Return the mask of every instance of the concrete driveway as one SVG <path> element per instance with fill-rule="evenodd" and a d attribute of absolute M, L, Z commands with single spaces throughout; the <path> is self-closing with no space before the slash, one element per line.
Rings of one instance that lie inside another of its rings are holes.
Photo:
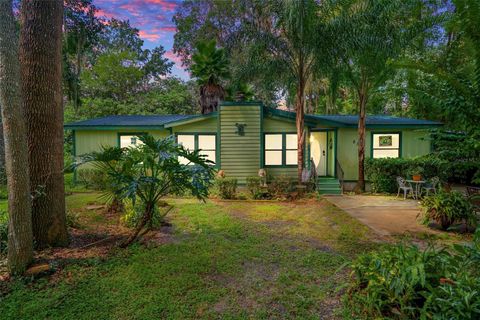
<path fill-rule="evenodd" d="M 324 196 L 324 198 L 354 217 L 377 233 L 384 236 L 399 235 L 407 233 L 435 233 L 437 232 L 421 225 L 417 221 L 417 215 L 420 211 L 418 201 L 407 199 L 384 196 L 348 195 L 340 196 Z"/>

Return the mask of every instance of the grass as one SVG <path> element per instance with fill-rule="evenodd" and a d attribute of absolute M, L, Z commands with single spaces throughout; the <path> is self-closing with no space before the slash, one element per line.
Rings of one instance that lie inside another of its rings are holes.
<path fill-rule="evenodd" d="M 152 247 L 136 245 L 126 250 L 118 250 L 107 259 L 84 259 L 68 266 L 52 279 L 41 279 L 34 282 L 18 280 L 11 283 L 10 293 L 0 299 L 0 313 L 4 319 L 193 319 L 299 318 L 306 319 L 333 318 L 339 305 L 339 288 L 348 280 L 345 271 L 337 271 L 356 254 L 372 247 L 371 236 L 366 228 L 325 201 L 311 201 L 290 203 L 268 202 L 213 202 L 201 203 L 192 199 L 170 199 L 177 209 L 169 217 L 174 231 L 167 243 Z M 76 194 L 66 198 L 69 210 L 78 210 L 95 200 L 96 194 Z M 91 221 L 102 221 L 89 212 Z"/>

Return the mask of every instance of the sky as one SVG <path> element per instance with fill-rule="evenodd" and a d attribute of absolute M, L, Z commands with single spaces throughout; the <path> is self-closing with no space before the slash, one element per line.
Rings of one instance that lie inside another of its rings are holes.
<path fill-rule="evenodd" d="M 139 30 L 139 34 L 144 42 L 144 48 L 151 49 L 161 44 L 166 50 L 166 57 L 175 63 L 172 69 L 172 74 L 185 80 L 189 78 L 189 74 L 185 71 L 181 65 L 180 58 L 175 55 L 172 50 L 173 42 L 173 38 L 176 31 L 172 18 L 178 5 L 180 4 L 181 0 L 94 0 L 94 4 L 99 8 L 97 15 L 108 18 L 115 18 L 123 20 L 129 20 L 131 25 Z"/>

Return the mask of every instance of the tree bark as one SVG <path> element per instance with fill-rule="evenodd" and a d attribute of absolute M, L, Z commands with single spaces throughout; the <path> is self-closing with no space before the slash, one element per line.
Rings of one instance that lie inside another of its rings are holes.
<path fill-rule="evenodd" d="M 364 161 L 365 159 L 365 137 L 366 117 L 366 113 L 367 95 L 365 91 L 361 89 L 358 94 L 359 98 L 359 109 L 358 132 L 358 180 L 356 185 L 354 189 L 355 193 L 361 193 L 365 191 Z"/>
<path fill-rule="evenodd" d="M 20 84 L 20 66 L 18 58 L 18 40 L 12 8 L 12 0 L 0 0 L 0 100 L 3 123 L 3 130 L 5 141 L 7 182 L 8 192 L 8 210 L 9 214 L 8 229 L 8 266 L 11 273 L 16 274 L 22 273 L 33 259 L 33 247 L 32 228 L 31 205 L 26 124 L 24 118 Z"/>
<path fill-rule="evenodd" d="M 305 88 L 305 80 L 303 74 L 299 76 L 298 85 L 297 89 L 295 102 L 296 114 L 297 142 L 298 151 L 297 156 L 297 167 L 298 183 L 302 185 L 302 175 L 304 160 L 304 147 L 305 143 L 304 128 L 304 112 L 305 98 L 304 94 Z"/>
<path fill-rule="evenodd" d="M 66 225 L 63 162 L 63 117 L 62 94 L 62 38 L 63 0 L 30 0 L 22 2 L 21 11 L 20 59 L 21 65 L 21 77 L 25 110 L 27 122 L 31 189 L 34 196 L 32 208 L 33 233 L 36 246 L 40 248 L 48 246 L 62 246 L 68 244 L 68 237 Z"/>

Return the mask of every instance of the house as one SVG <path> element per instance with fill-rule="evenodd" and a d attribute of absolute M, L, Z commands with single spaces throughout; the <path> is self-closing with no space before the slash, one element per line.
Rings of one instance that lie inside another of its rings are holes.
<path fill-rule="evenodd" d="M 149 133 L 158 138 L 175 135 L 177 141 L 190 149 L 201 149 L 203 153 L 230 177 L 236 177 L 240 184 L 244 184 L 248 176 L 256 176 L 260 168 L 264 168 L 270 176 L 285 175 L 297 177 L 297 142 L 295 120 L 295 113 L 266 107 L 259 102 L 222 102 L 217 112 L 204 115 L 147 115 L 111 116 L 66 124 L 64 128 L 73 131 L 75 156 L 98 150 L 103 146 L 114 145 L 125 147 L 133 146 L 141 142 L 136 137 L 144 133 Z M 358 178 L 357 145 L 358 138 L 357 127 L 358 115 L 305 115 L 306 141 L 305 159 L 311 159 L 315 165 L 319 180 L 320 193 L 340 193 L 340 181 L 347 189 Z M 409 158 L 429 154 L 431 146 L 428 129 L 442 125 L 432 121 L 377 115 L 366 117 L 366 157 L 404 157 Z"/>

